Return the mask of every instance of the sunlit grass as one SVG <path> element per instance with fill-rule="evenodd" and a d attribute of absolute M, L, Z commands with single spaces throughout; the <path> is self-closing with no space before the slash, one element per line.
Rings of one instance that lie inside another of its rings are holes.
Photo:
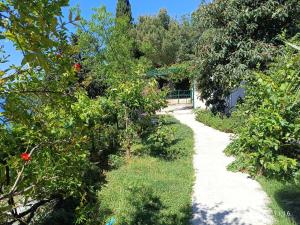
<path fill-rule="evenodd" d="M 175 135 L 177 140 L 173 146 L 187 153 L 179 159 L 169 161 L 162 158 L 158 158 L 147 156 L 134 158 L 127 164 L 116 170 L 112 171 L 107 174 L 107 184 L 99 194 L 99 199 L 101 206 L 100 214 L 105 222 L 112 217 L 116 218 L 118 224 L 166 224 L 188 224 L 191 217 L 191 204 L 192 186 L 194 178 L 194 174 L 192 162 L 193 150 L 193 133 L 191 129 L 186 126 L 181 124 L 173 118 L 168 117 L 167 122 L 164 126 L 170 126 L 175 128 Z"/>
<path fill-rule="evenodd" d="M 269 206 L 272 211 L 275 221 L 274 225 L 295 225 L 300 224 L 300 187 L 296 185 L 292 184 L 285 183 L 278 181 L 265 178 L 258 178 L 258 180 L 262 186 L 264 190 L 268 195 L 270 199 L 270 203 Z"/>

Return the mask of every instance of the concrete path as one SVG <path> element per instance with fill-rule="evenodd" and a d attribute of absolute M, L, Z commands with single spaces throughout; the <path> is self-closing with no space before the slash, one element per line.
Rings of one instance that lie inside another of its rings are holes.
<path fill-rule="evenodd" d="M 225 168 L 234 159 L 225 156 L 223 151 L 230 142 L 230 135 L 218 131 L 202 124 L 196 121 L 192 112 L 190 109 L 182 109 L 173 107 L 170 111 L 178 120 L 192 128 L 194 132 L 195 144 L 194 166 L 196 175 L 196 180 L 194 185 L 193 202 L 193 214 L 192 225 L 267 225 L 272 224 L 272 218 L 271 213 L 267 206 L 269 201 L 267 196 L 262 190 L 258 182 L 250 178 L 247 174 L 230 172 Z"/>

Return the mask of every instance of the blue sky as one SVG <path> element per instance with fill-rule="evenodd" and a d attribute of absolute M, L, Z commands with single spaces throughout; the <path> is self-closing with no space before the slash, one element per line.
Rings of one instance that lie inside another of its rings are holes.
<path fill-rule="evenodd" d="M 178 0 L 131 0 L 132 12 L 135 20 L 142 15 L 153 15 L 157 13 L 160 8 L 166 8 L 172 17 L 179 18 L 184 15 L 192 13 L 200 4 L 202 0 L 184 0 L 186 1 Z M 114 13 L 117 2 L 117 0 L 70 0 L 70 6 L 75 6 L 79 4 L 81 11 L 81 16 L 87 19 L 91 16 L 93 12 L 92 8 L 97 8 L 103 5 L 107 6 L 107 10 Z M 20 53 L 16 51 L 12 44 L 8 42 L 3 43 L 5 50 L 10 56 L 8 64 L 20 64 L 22 58 Z M 63 11 L 66 16 L 68 15 L 69 8 L 64 8 Z M 0 65 L 0 69 L 5 69 L 8 65 Z"/>
<path fill-rule="evenodd" d="M 132 8 L 133 18 L 137 18 L 142 15 L 152 15 L 158 12 L 160 8 L 166 8 L 171 16 L 175 17 L 176 16 L 181 16 L 185 14 L 188 14 L 194 11 L 200 4 L 202 0 L 184 0 L 186 1 L 178 0 L 130 0 Z M 87 19 L 92 12 L 92 8 L 98 7 L 104 4 L 110 12 L 115 12 L 115 8 L 118 0 L 70 0 L 70 5 L 73 6 L 79 4 L 82 11 L 83 16 Z"/>

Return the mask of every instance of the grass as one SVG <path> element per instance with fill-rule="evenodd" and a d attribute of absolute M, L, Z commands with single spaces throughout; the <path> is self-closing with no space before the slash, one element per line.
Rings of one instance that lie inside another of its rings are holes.
<path fill-rule="evenodd" d="M 201 109 L 196 111 L 196 120 L 208 126 L 226 133 L 234 133 L 236 127 L 236 123 L 237 121 L 232 117 L 225 117 L 227 116 L 222 117 L 219 115 L 215 115 L 208 110 L 205 110 Z"/>
<path fill-rule="evenodd" d="M 167 160 L 161 157 L 149 156 L 133 157 L 130 162 L 122 166 L 118 169 L 108 172 L 107 177 L 107 185 L 99 192 L 100 210 L 101 220 L 106 222 L 111 218 L 115 218 L 118 224 L 137 225 L 142 224 L 169 225 L 173 224 L 182 225 L 188 225 L 191 217 L 191 199 L 194 174 L 192 161 L 193 151 L 193 131 L 188 127 L 179 123 L 178 121 L 171 117 L 167 117 L 164 126 L 175 129 L 175 143 L 167 148 L 176 148 L 181 151 L 186 152 L 180 158 L 172 160 Z"/>
<path fill-rule="evenodd" d="M 275 221 L 274 225 L 295 225 L 300 224 L 300 187 L 294 184 L 289 184 L 278 181 L 265 178 L 257 178 L 264 190 L 269 196 L 271 201 L 269 206 L 272 210 Z"/>

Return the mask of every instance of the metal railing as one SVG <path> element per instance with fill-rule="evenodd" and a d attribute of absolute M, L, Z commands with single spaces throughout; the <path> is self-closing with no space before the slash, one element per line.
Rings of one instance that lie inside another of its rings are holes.
<path fill-rule="evenodd" d="M 167 96 L 167 99 L 170 100 L 177 100 L 177 103 L 187 103 L 185 104 L 192 103 L 193 101 L 193 91 L 191 90 L 176 90 L 174 91 L 170 91 Z"/>

